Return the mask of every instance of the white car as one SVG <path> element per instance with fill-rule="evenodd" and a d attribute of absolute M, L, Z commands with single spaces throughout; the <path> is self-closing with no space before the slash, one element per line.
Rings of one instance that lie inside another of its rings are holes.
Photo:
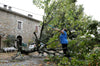
<path fill-rule="evenodd" d="M 35 48 L 35 44 L 33 42 L 30 46 L 29 44 L 29 50 L 31 50 Z"/>
<path fill-rule="evenodd" d="M 7 47 L 3 48 L 3 51 L 6 52 L 12 51 L 16 51 L 17 49 L 13 47 Z"/>

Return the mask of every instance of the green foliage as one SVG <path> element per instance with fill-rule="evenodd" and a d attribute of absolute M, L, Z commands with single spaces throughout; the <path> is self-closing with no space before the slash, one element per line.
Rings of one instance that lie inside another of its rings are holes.
<path fill-rule="evenodd" d="M 76 58 L 73 58 L 71 62 L 71 65 L 69 66 L 85 66 L 85 62 L 81 60 L 77 60 Z"/>
<path fill-rule="evenodd" d="M 48 47 L 52 48 L 56 48 L 56 47 L 59 43 L 59 41 L 55 42 L 52 41 L 59 40 L 59 33 L 55 31 L 53 31 L 51 27 L 48 26 L 48 24 L 49 24 L 60 29 L 65 28 L 67 28 L 68 32 L 67 31 L 68 37 L 69 42 L 68 47 L 70 54 L 71 55 L 73 59 L 72 59 L 71 63 L 69 63 L 67 58 L 63 57 L 63 58 L 56 56 L 58 57 L 50 57 L 50 61 L 53 62 L 54 62 L 59 66 L 65 66 L 61 64 L 66 64 L 66 66 L 89 66 L 87 65 L 95 66 L 100 63 L 99 60 L 100 62 L 100 56 L 99 58 L 100 52 L 97 50 L 96 49 L 94 53 L 90 53 L 96 48 L 95 45 L 98 47 L 100 46 L 100 34 L 97 33 L 97 31 L 98 21 L 94 20 L 91 19 L 91 16 L 89 16 L 85 15 L 83 11 L 85 9 L 81 6 L 83 5 L 79 5 L 79 6 L 75 4 L 76 0 L 55 0 L 57 1 L 53 0 L 43 0 L 45 1 L 40 4 L 44 5 L 44 8 L 45 14 L 43 18 L 43 22 L 47 24 L 45 26 L 44 28 L 46 37 L 50 36 L 49 37 L 47 41 L 47 43 L 51 43 Z M 96 37 L 91 37 L 91 35 L 92 34 Z M 41 3 L 37 4 L 39 3 L 36 4 L 38 5 Z M 36 1 L 38 0 L 33 0 Z M 83 36 L 85 37 L 82 37 Z"/>
<path fill-rule="evenodd" d="M 98 25 L 99 27 L 99 22 L 96 20 L 94 20 L 90 23 L 89 24 L 87 28 L 88 28 L 88 34 L 93 34 L 95 37 L 95 39 L 98 43 L 100 40 L 100 34 L 98 34 L 97 27 Z"/>
<path fill-rule="evenodd" d="M 55 56 L 49 56 L 49 59 L 44 61 L 47 61 L 45 62 L 49 61 L 55 63 L 56 63 L 57 66 L 69 66 L 70 64 L 70 62 L 69 62 L 67 57 L 63 57 Z"/>
<path fill-rule="evenodd" d="M 86 55 L 86 60 L 88 60 L 88 63 L 92 66 L 100 65 L 100 47 L 94 47 L 94 48 L 91 52 Z"/>
<path fill-rule="evenodd" d="M 4 41 L 3 41 L 8 47 L 13 46 L 14 46 L 15 38 L 15 36 L 13 35 L 8 35 Z"/>
<path fill-rule="evenodd" d="M 36 6 L 40 8 L 44 8 L 43 1 L 41 0 L 33 0 L 33 2 Z"/>

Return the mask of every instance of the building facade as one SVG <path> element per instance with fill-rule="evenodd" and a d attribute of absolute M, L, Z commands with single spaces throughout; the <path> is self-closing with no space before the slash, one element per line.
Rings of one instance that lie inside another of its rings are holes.
<path fill-rule="evenodd" d="M 39 28 L 40 24 L 40 21 L 32 18 L 32 16 L 28 15 L 30 16 L 26 16 L 19 13 L 15 12 L 10 9 L 0 7 L 0 49 L 6 46 L 3 42 L 4 39 L 5 41 L 5 39 L 8 35 L 12 35 L 16 37 L 19 35 L 22 36 L 23 40 L 24 43 L 28 43 L 29 41 L 33 41 L 34 43 L 34 39 L 33 38 L 35 37 L 33 33 L 34 31 L 38 31 L 37 32 L 38 37 L 40 32 L 40 26 Z"/>

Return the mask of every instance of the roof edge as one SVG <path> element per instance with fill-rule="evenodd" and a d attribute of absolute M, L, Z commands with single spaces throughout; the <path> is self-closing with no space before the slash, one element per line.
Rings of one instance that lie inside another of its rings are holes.
<path fill-rule="evenodd" d="M 28 16 L 22 14 L 11 10 L 0 7 L 0 10 L 10 13 L 20 16 L 25 17 L 25 18 L 33 20 L 39 22 L 43 22 L 41 21 Z"/>

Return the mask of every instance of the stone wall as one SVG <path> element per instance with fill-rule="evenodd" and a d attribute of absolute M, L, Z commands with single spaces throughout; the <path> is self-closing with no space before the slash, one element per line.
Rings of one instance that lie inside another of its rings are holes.
<path fill-rule="evenodd" d="M 33 32 L 35 31 L 37 25 L 38 27 L 38 32 L 37 33 L 39 37 L 40 30 L 40 26 L 39 28 L 40 23 L 41 22 L 37 20 L 27 16 L 25 16 L 21 14 L 11 11 L 10 11 L 6 9 L 0 8 L 0 35 L 2 36 L 1 41 L 1 47 L 5 47 L 4 46 L 2 41 L 5 40 L 6 36 L 9 35 L 13 35 L 17 37 L 19 35 L 21 35 L 23 38 L 23 42 L 25 43 L 29 43 L 27 42 L 31 41 L 34 36 Z M 21 23 L 19 26 L 21 26 L 21 29 L 18 28 L 18 24 L 20 21 Z"/>

